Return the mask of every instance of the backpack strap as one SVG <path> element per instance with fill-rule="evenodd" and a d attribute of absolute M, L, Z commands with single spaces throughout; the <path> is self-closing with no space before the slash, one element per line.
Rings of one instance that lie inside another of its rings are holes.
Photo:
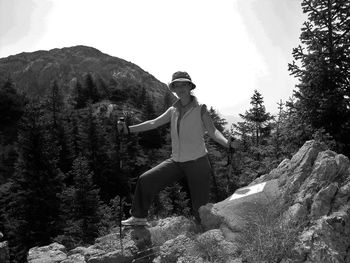
<path fill-rule="evenodd" d="M 203 115 L 207 112 L 207 108 L 206 104 L 202 104 L 200 105 L 201 109 L 201 117 L 203 117 Z"/>
<path fill-rule="evenodd" d="M 206 104 L 202 104 L 200 105 L 201 109 L 201 115 L 200 113 L 201 117 L 201 119 L 203 126 L 204 124 L 203 117 L 206 113 L 209 114 L 207 108 Z"/>

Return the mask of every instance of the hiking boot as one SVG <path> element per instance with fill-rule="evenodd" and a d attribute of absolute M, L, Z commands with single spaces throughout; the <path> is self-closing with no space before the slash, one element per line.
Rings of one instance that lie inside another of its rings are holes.
<path fill-rule="evenodd" d="M 138 218 L 131 216 L 131 217 L 125 220 L 121 221 L 121 224 L 125 226 L 146 226 L 148 225 L 147 220 L 146 218 Z"/>

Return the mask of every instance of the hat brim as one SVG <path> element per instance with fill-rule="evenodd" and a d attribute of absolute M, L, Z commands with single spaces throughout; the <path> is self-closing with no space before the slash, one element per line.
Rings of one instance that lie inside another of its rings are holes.
<path fill-rule="evenodd" d="M 178 78 L 180 79 L 176 79 L 169 83 L 168 86 L 171 91 L 173 91 L 172 84 L 176 83 L 177 82 L 185 82 L 190 83 L 192 87 L 191 90 L 195 88 L 196 86 L 192 81 L 186 78 Z"/>

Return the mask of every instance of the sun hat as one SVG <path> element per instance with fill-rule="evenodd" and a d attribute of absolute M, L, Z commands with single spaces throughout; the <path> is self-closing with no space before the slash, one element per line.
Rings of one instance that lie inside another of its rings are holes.
<path fill-rule="evenodd" d="M 172 92 L 172 85 L 176 82 L 186 82 L 190 83 L 192 87 L 191 89 L 193 89 L 197 86 L 192 82 L 190 75 L 186 72 L 182 71 L 176 71 L 172 76 L 172 80 L 168 85 L 169 88 Z"/>

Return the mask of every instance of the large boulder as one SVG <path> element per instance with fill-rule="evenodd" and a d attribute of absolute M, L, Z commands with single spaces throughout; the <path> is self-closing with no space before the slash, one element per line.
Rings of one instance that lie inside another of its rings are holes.
<path fill-rule="evenodd" d="M 246 215 L 255 210 L 257 206 L 261 205 L 262 206 L 272 203 L 281 196 L 281 193 L 278 184 L 278 179 L 263 182 L 245 187 L 237 190 L 234 194 L 230 196 L 226 199 L 216 204 L 208 204 L 201 207 L 199 211 L 202 225 L 204 226 L 205 230 L 220 228 L 226 228 L 225 234 L 228 236 L 229 229 L 233 233 L 229 233 L 230 237 L 235 237 L 234 232 L 239 232 L 245 227 Z"/>
<path fill-rule="evenodd" d="M 71 254 L 73 255 L 69 255 L 66 260 L 61 261 L 61 263 L 86 263 L 85 258 L 82 254 Z"/>
<path fill-rule="evenodd" d="M 220 229 L 213 229 L 203 233 L 196 238 L 196 243 L 199 248 L 202 258 L 209 258 L 210 262 L 215 260 L 218 262 L 226 262 L 234 258 L 238 255 L 238 248 L 235 244 L 231 242 L 226 239 L 223 233 Z"/>
<path fill-rule="evenodd" d="M 187 263 L 191 262 L 195 263 L 204 262 L 202 263 L 215 262 L 229 262 L 235 258 L 238 254 L 238 247 L 233 243 L 226 240 L 221 230 L 217 229 L 213 229 L 195 236 L 186 234 L 180 235 L 173 239 L 166 241 L 160 248 L 159 256 L 154 261 L 154 263 L 181 263 L 179 262 Z"/>
<path fill-rule="evenodd" d="M 58 263 L 63 261 L 68 258 L 67 257 L 66 250 L 64 246 L 58 243 L 53 243 L 47 246 L 31 248 L 28 253 L 28 258 L 27 256 L 28 263 Z"/>
<path fill-rule="evenodd" d="M 190 253 L 189 251 L 193 249 L 194 245 L 195 245 L 193 240 L 187 236 L 183 234 L 182 234 L 173 239 L 171 239 L 167 241 L 161 246 L 160 251 L 160 255 L 156 262 L 163 263 L 176 263 L 179 257 L 187 257 Z"/>
<path fill-rule="evenodd" d="M 165 242 L 176 237 L 181 234 L 185 234 L 191 232 L 195 232 L 197 227 L 193 221 L 181 216 L 178 217 L 172 217 L 159 220 L 156 225 L 149 229 L 151 237 L 151 243 L 156 246 L 161 246 Z"/>

